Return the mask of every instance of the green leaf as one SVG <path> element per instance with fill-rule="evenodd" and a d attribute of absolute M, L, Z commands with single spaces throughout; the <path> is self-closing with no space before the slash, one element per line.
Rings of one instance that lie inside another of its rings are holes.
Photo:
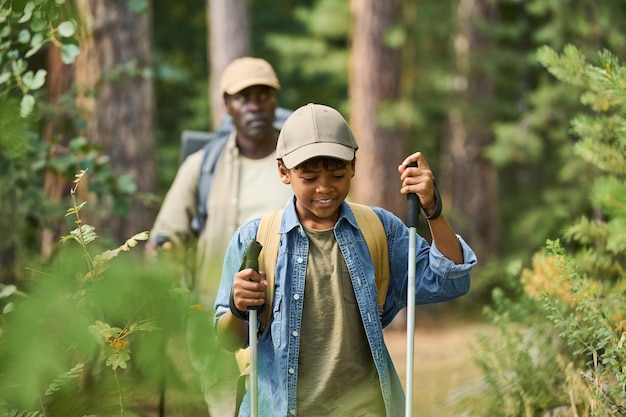
<path fill-rule="evenodd" d="M 4 307 L 2 311 L 3 314 L 7 314 L 14 310 L 15 304 L 12 302 L 8 302 Z"/>
<path fill-rule="evenodd" d="M 6 71 L 7 72 L 0 73 L 0 84 L 6 83 L 10 78 L 11 75 L 10 72 Z"/>
<path fill-rule="evenodd" d="M 47 28 L 48 22 L 47 20 L 39 16 L 35 16 L 31 21 L 30 23 L 30 27 L 31 31 L 36 32 L 34 33 L 42 32 Z"/>
<path fill-rule="evenodd" d="M 82 203 L 76 207 L 72 207 L 68 209 L 67 209 L 65 217 L 76 214 L 81 210 L 83 206 L 87 204 L 87 202 L 84 202 Z"/>
<path fill-rule="evenodd" d="M 148 7 L 148 3 L 147 0 L 129 0 L 128 2 L 128 6 L 130 10 L 136 13 L 142 13 L 146 12 Z"/>
<path fill-rule="evenodd" d="M 35 103 L 35 99 L 32 95 L 28 94 L 25 94 L 22 98 L 20 105 L 20 115 L 24 118 L 28 117 L 31 113 L 34 107 Z"/>
<path fill-rule="evenodd" d="M 79 55 L 80 51 L 79 47 L 73 44 L 63 44 L 61 48 L 61 57 L 62 61 L 66 64 L 70 64 L 74 62 L 77 56 Z"/>
<path fill-rule="evenodd" d="M 79 377 L 84 365 L 83 363 L 79 363 L 71 369 L 53 380 L 48 387 L 45 393 L 45 396 L 49 396 L 53 394 L 59 390 L 69 382 Z"/>
<path fill-rule="evenodd" d="M 121 174 L 117 179 L 117 186 L 120 191 L 125 194 L 131 194 L 137 191 L 137 186 L 131 175 L 125 174 Z"/>
<path fill-rule="evenodd" d="M 31 36 L 30 32 L 26 29 L 23 29 L 19 32 L 18 37 L 18 42 L 23 44 L 27 44 L 30 42 Z"/>
<path fill-rule="evenodd" d="M 42 87 L 45 83 L 47 72 L 46 70 L 41 69 L 36 72 L 38 73 L 33 73 L 33 71 L 29 71 L 24 75 L 22 80 L 25 86 L 30 90 L 36 90 Z"/>
<path fill-rule="evenodd" d="M 31 39 L 31 48 L 26 52 L 24 56 L 27 58 L 32 56 L 40 50 L 45 43 L 46 41 L 44 37 L 41 33 L 35 33 Z"/>
<path fill-rule="evenodd" d="M 64 21 L 57 27 L 58 31 L 61 36 L 67 38 L 73 36 L 75 33 L 75 26 L 73 22 L 71 21 Z"/>
<path fill-rule="evenodd" d="M 35 4 L 33 2 L 29 2 L 25 5 L 22 17 L 20 18 L 18 22 L 22 23 L 26 22 L 30 20 L 32 16 L 32 14 L 35 8 Z"/>
<path fill-rule="evenodd" d="M 8 285 L 1 290 L 3 291 L 0 291 L 0 298 L 6 298 L 15 293 L 16 289 L 17 289 L 15 285 Z"/>

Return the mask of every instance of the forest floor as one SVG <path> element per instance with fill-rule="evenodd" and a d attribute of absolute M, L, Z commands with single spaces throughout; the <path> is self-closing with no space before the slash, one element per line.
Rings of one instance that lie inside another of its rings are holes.
<path fill-rule="evenodd" d="M 426 417 L 457 417 L 465 415 L 462 409 L 462 400 L 467 394 L 480 391 L 483 386 L 482 373 L 472 359 L 471 344 L 475 342 L 477 333 L 496 335 L 494 326 L 481 322 L 461 320 L 456 317 L 434 320 L 416 320 L 414 340 L 413 409 L 413 416 Z M 406 364 L 407 334 L 406 329 L 385 330 L 385 339 L 393 361 L 404 387 L 406 380 Z"/>
<path fill-rule="evenodd" d="M 472 355 L 470 346 L 476 339 L 477 334 L 496 334 L 493 326 L 485 323 L 451 316 L 444 317 L 430 314 L 421 314 L 417 313 L 414 342 L 414 380 L 413 415 L 421 417 L 460 417 L 466 415 L 462 409 L 462 400 L 466 394 L 479 391 L 483 387 L 482 374 L 472 359 Z M 165 417 L 208 417 L 202 396 L 197 392 L 170 392 L 166 395 L 165 408 Z M 406 325 L 399 320 L 385 330 L 385 340 L 403 385 L 406 381 Z M 160 417 L 157 406 L 158 398 L 154 397 L 137 413 L 140 417 Z"/>

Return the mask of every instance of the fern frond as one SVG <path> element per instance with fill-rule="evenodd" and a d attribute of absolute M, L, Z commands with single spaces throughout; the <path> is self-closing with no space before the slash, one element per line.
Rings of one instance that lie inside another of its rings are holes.
<path fill-rule="evenodd" d="M 44 417 L 43 413 L 39 411 L 34 411 L 16 410 L 12 410 L 6 415 L 9 417 Z"/>
<path fill-rule="evenodd" d="M 69 382 L 79 377 L 80 373 L 84 367 L 84 363 L 79 363 L 71 369 L 63 374 L 54 379 L 49 385 L 45 392 L 45 396 L 50 396 L 56 392 Z"/>

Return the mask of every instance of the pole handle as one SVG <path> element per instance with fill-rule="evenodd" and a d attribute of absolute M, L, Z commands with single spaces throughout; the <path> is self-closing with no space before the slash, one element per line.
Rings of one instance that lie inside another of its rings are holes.
<path fill-rule="evenodd" d="M 257 241 L 252 241 L 247 248 L 245 255 L 244 268 L 251 268 L 257 272 L 259 267 L 258 264 L 258 260 L 259 254 L 263 246 Z M 248 310 L 258 310 L 259 308 L 258 306 L 248 307 Z"/>
<path fill-rule="evenodd" d="M 418 227 L 419 214 L 421 207 L 420 201 L 418 195 L 415 193 L 408 193 L 407 196 L 407 227 Z M 417 162 L 412 162 L 406 166 L 409 167 L 416 167 L 418 166 Z"/>

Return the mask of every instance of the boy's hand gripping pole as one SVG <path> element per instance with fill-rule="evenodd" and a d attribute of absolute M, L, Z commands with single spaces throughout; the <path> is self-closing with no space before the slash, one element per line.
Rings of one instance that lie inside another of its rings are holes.
<path fill-rule="evenodd" d="M 416 277 L 416 245 L 417 231 L 420 207 L 420 201 L 418 195 L 410 192 L 407 196 L 407 225 L 409 229 L 408 268 L 407 318 L 407 322 L 406 383 L 406 392 L 405 417 L 412 417 L 413 400 L 414 358 L 415 309 Z M 406 167 L 418 167 L 416 162 L 412 162 Z"/>
<path fill-rule="evenodd" d="M 258 357 L 257 348 L 257 311 L 258 307 L 249 307 L 248 312 L 249 344 L 250 352 L 250 371 L 248 388 L 250 393 L 250 407 L 251 417 L 258 417 L 258 365 L 257 361 Z M 258 256 L 263 246 L 255 240 L 248 246 L 245 257 L 245 268 L 251 268 L 258 272 Z"/>

